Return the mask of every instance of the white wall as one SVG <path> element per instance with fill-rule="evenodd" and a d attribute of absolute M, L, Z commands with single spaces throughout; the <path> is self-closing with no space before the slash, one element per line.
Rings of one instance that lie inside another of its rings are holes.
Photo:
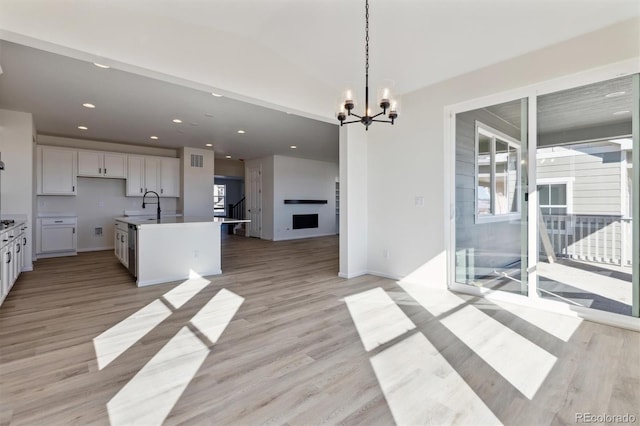
<path fill-rule="evenodd" d="M 214 174 L 214 152 L 211 150 L 206 150 L 186 147 L 180 149 L 181 155 L 181 173 L 182 177 L 181 184 L 181 192 L 183 196 L 179 205 L 182 211 L 185 216 L 213 217 L 213 196 Z M 203 155 L 203 167 L 191 167 L 191 155 Z"/>
<path fill-rule="evenodd" d="M 339 276 L 346 278 L 351 278 L 368 272 L 368 255 L 367 250 L 369 238 L 368 225 L 370 205 L 368 200 L 369 172 L 367 168 L 368 160 L 368 140 L 367 133 L 362 125 L 357 124 L 341 127 L 339 144 L 340 154 L 339 166 L 340 178 L 340 257 Z M 381 204 L 372 207 L 382 209 L 386 208 L 385 204 Z M 383 226 L 393 226 L 393 223 L 388 223 Z"/>
<path fill-rule="evenodd" d="M 244 177 L 245 173 L 245 166 L 244 161 L 229 159 L 215 159 L 215 171 L 217 176 L 223 176 Z"/>
<path fill-rule="evenodd" d="M 84 139 L 80 139 L 47 135 L 39 134 L 37 137 L 38 144 L 73 148 L 125 153 L 129 154 L 162 156 L 167 157 L 178 157 L 178 153 L 176 149 L 159 148 L 155 147 L 147 146 L 126 144 Z"/>
<path fill-rule="evenodd" d="M 34 130 L 32 114 L 5 110 L 0 110 L 0 150 L 1 158 L 5 165 L 5 170 L 1 172 L 0 207 L 2 216 L 8 218 L 18 215 L 22 217 L 26 216 L 29 234 L 27 252 L 26 269 L 30 270 L 32 266 L 32 257 L 34 244 L 33 195 L 33 183 Z"/>
<path fill-rule="evenodd" d="M 336 225 L 335 220 L 335 183 L 338 176 L 338 166 L 334 163 L 281 156 L 274 156 L 274 190 L 273 201 L 274 233 L 273 240 L 283 240 L 335 234 Z M 292 214 L 318 214 L 318 228 L 292 230 Z M 327 204 L 284 204 L 284 199 L 310 199 L 327 200 Z"/>
<path fill-rule="evenodd" d="M 446 243 L 444 225 L 448 219 L 448 198 L 445 194 L 445 184 L 449 177 L 444 151 L 444 110 L 445 106 L 502 92 L 617 62 L 638 57 L 640 53 L 640 19 L 633 19 L 547 48 L 427 87 L 402 97 L 400 116 L 395 126 L 374 124 L 368 133 L 368 268 L 379 274 L 416 281 L 446 283 Z M 415 196 L 424 196 L 425 207 L 415 207 Z M 389 259 L 382 257 L 386 247 L 389 251 Z"/>

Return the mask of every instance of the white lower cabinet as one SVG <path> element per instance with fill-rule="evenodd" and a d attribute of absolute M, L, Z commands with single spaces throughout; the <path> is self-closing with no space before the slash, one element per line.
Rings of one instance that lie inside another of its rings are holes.
<path fill-rule="evenodd" d="M 25 258 L 24 253 L 26 245 L 26 239 L 24 231 L 26 228 L 23 223 L 16 223 L 15 225 L 0 232 L 0 260 L 2 263 L 0 267 L 0 304 L 4 301 L 10 290 L 16 281 L 22 270 Z"/>
<path fill-rule="evenodd" d="M 124 266 L 128 268 L 129 264 L 128 237 L 128 228 L 126 223 L 116 221 L 114 233 L 114 250 L 116 257 Z"/>
<path fill-rule="evenodd" d="M 37 245 L 37 253 L 39 257 L 69 256 L 77 254 L 77 217 L 52 217 L 50 218 L 42 218 L 38 219 L 38 225 L 39 231 Z"/>

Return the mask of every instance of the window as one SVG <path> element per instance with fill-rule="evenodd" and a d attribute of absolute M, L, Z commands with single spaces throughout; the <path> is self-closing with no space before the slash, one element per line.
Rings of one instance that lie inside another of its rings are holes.
<path fill-rule="evenodd" d="M 540 210 L 541 208 L 542 215 L 568 215 L 567 190 L 567 185 L 563 183 L 557 183 L 555 184 L 549 184 L 537 185 Z"/>
<path fill-rule="evenodd" d="M 214 191 L 213 195 L 214 207 L 214 216 L 226 216 L 226 185 L 222 184 L 214 184 Z"/>
<path fill-rule="evenodd" d="M 486 222 L 507 219 L 519 216 L 520 208 L 520 202 L 518 189 L 520 185 L 520 142 L 494 129 L 476 121 L 476 222 Z"/>

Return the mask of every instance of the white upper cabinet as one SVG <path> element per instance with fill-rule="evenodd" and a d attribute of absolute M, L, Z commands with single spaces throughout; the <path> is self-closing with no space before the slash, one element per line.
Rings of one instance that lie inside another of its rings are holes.
<path fill-rule="evenodd" d="M 37 152 L 37 195 L 77 195 L 77 175 L 76 171 L 77 157 L 77 151 L 63 148 L 39 146 Z"/>
<path fill-rule="evenodd" d="M 180 160 L 177 158 L 146 156 L 129 155 L 127 161 L 127 196 L 141 196 L 147 191 L 154 191 L 158 193 L 160 197 L 179 197 L 180 191 Z"/>
<path fill-rule="evenodd" d="M 78 176 L 91 177 L 125 178 L 126 174 L 125 162 L 126 158 L 125 154 L 105 152 L 80 150 L 78 153 Z"/>
<path fill-rule="evenodd" d="M 145 157 L 145 178 L 144 183 L 145 191 L 154 191 L 159 194 L 160 192 L 159 184 L 160 170 L 160 162 L 159 158 L 155 157 Z"/>
<path fill-rule="evenodd" d="M 179 197 L 180 191 L 180 160 L 177 158 L 161 158 L 160 163 L 160 196 L 165 197 Z"/>
<path fill-rule="evenodd" d="M 143 156 L 127 156 L 127 175 L 126 196 L 143 196 L 145 187 L 144 185 L 145 171 L 144 173 L 145 159 Z"/>

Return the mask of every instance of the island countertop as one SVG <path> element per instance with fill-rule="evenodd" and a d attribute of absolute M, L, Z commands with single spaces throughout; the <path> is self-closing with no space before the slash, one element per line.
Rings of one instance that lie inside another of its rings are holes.
<path fill-rule="evenodd" d="M 173 216 L 161 217 L 159 221 L 156 217 L 144 216 L 124 216 L 113 218 L 117 221 L 142 227 L 162 225 L 167 224 L 184 224 L 207 223 L 216 223 L 221 225 L 227 223 L 247 223 L 251 220 L 246 220 L 218 217 L 199 217 L 195 216 L 177 217 Z"/>

